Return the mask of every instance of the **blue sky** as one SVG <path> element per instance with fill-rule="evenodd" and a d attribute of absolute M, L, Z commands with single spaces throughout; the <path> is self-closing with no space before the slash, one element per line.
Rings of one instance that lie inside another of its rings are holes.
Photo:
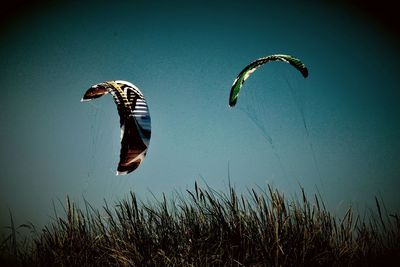
<path fill-rule="evenodd" d="M 375 194 L 382 197 L 389 208 L 398 210 L 400 203 L 397 191 L 399 187 L 400 115 L 397 66 L 400 58 L 398 34 L 372 14 L 344 5 L 291 2 L 267 3 L 262 1 L 249 3 L 189 1 L 164 3 L 158 1 L 104 2 L 88 4 L 76 2 L 34 5 L 2 22 L 0 52 L 2 95 L 0 102 L 1 142 L 0 195 L 0 225 L 8 225 L 10 208 L 19 223 L 30 221 L 40 224 L 47 222 L 52 213 L 52 201 L 64 200 L 67 194 L 79 203 L 83 196 L 95 205 L 123 198 L 131 189 L 143 199 L 151 198 L 151 194 L 179 192 L 192 187 L 195 181 L 205 182 L 217 189 L 227 189 L 229 168 L 231 182 L 238 190 L 271 184 L 289 195 L 299 191 L 299 184 L 312 194 L 319 188 L 331 210 L 338 211 L 350 203 L 361 210 L 373 204 Z M 138 169 L 129 176 L 115 177 L 119 151 L 119 121 L 117 111 L 111 97 L 104 97 L 90 103 L 79 102 L 83 94 L 92 84 L 117 79 L 130 81 L 141 89 L 147 100 L 152 120 L 152 137 L 147 157 Z M 311 75 L 305 80 L 285 63 L 271 63 L 258 70 L 245 83 L 237 105 L 234 109 L 228 107 L 229 90 L 235 77 L 245 65 L 257 58 L 274 53 L 286 53 L 300 58 L 308 67 Z M 310 135 L 306 136 L 299 107 L 303 109 Z M 259 128 L 263 129 L 273 141 L 273 148 Z M 313 146 L 317 162 L 313 161 L 310 141 Z M 255 116 L 257 124 L 253 123 L 249 116 Z"/>

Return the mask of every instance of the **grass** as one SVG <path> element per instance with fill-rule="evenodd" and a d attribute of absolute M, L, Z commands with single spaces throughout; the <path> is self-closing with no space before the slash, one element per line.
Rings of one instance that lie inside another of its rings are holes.
<path fill-rule="evenodd" d="M 10 235 L 2 239 L 1 246 L 1 263 L 18 266 L 391 266 L 400 255 L 400 216 L 382 211 L 381 204 L 376 197 L 376 210 L 362 219 L 349 208 L 343 218 L 336 218 L 327 211 L 320 197 L 315 195 L 309 200 L 302 188 L 300 199 L 286 200 L 284 195 L 271 187 L 264 189 L 250 190 L 246 193 L 238 195 L 232 187 L 228 193 L 218 192 L 208 187 L 202 189 L 195 184 L 194 189 L 167 200 L 164 194 L 162 199 L 149 203 L 139 202 L 132 191 L 128 198 L 120 201 L 110 208 L 106 202 L 102 210 L 95 210 L 87 201 L 83 209 L 78 207 L 67 198 L 63 215 L 56 218 L 39 232 L 35 230 L 33 225 L 14 226 L 11 218 Z M 29 229 L 36 233 L 31 240 L 18 242 L 16 236 L 20 227 Z"/>

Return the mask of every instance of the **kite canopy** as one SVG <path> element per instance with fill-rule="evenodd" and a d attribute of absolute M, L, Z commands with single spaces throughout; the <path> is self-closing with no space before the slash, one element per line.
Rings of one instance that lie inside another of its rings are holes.
<path fill-rule="evenodd" d="M 94 85 L 88 89 L 81 100 L 82 101 L 89 101 L 109 93 L 113 96 L 120 117 L 121 139 L 120 159 L 117 170 L 117 175 L 127 174 L 135 170 L 143 160 L 146 155 L 151 135 L 151 121 L 147 105 L 144 97 L 140 90 L 134 85 L 125 81 L 115 80 L 117 81 L 108 81 Z"/>
<path fill-rule="evenodd" d="M 308 75 L 308 70 L 304 64 L 300 60 L 289 55 L 277 54 L 276 55 L 272 55 L 265 57 L 260 58 L 254 61 L 245 67 L 239 74 L 235 80 L 232 86 L 230 93 L 229 102 L 229 106 L 233 107 L 236 103 L 241 89 L 243 85 L 246 80 L 256 69 L 265 64 L 271 61 L 282 61 L 288 63 L 294 67 L 299 70 L 305 79 Z"/>

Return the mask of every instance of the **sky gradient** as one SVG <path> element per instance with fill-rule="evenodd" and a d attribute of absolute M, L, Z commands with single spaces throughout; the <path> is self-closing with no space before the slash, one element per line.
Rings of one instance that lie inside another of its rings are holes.
<path fill-rule="evenodd" d="M 67 195 L 79 203 L 83 197 L 96 206 L 102 204 L 104 199 L 111 202 L 123 198 L 131 189 L 143 199 L 162 193 L 183 192 L 197 181 L 206 182 L 215 189 L 226 189 L 229 175 L 231 182 L 238 190 L 272 184 L 289 196 L 299 191 L 299 184 L 312 194 L 320 190 L 330 209 L 338 211 L 350 203 L 361 210 L 372 205 L 375 196 L 381 196 L 389 209 L 399 210 L 400 136 L 398 75 L 400 55 L 398 33 L 390 25 L 391 17 L 358 8 L 356 4 L 326 4 L 299 1 L 259 2 L 188 1 L 176 2 L 147 1 L 82 3 L 73 1 L 66 3 L 31 5 L 20 12 L 14 7 L 10 19 L 2 19 L 0 53 L 2 95 L 0 102 L 0 161 L 0 226 L 9 224 L 9 209 L 19 223 L 30 221 L 36 224 L 46 223 L 52 215 L 52 201 L 64 200 Z M 126 176 L 115 176 L 120 147 L 118 114 L 112 98 L 107 96 L 89 103 L 81 103 L 80 99 L 90 86 L 108 80 L 126 80 L 136 85 L 146 97 L 152 121 L 152 136 L 147 157 L 136 171 Z M 230 86 L 241 69 L 256 58 L 277 53 L 289 54 L 301 59 L 309 69 L 309 76 L 306 80 L 287 64 L 274 62 L 259 69 L 247 80 L 235 108 L 228 108 Z M 302 109 L 309 133 L 307 138 L 300 110 Z M 266 139 L 266 134 L 271 138 L 273 146 Z"/>

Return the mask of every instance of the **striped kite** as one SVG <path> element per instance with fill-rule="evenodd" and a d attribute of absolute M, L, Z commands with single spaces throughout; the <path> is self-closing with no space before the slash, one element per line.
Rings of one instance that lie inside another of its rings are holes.
<path fill-rule="evenodd" d="M 89 101 L 109 93 L 113 96 L 120 117 L 121 139 L 120 161 L 119 162 L 116 174 L 121 175 L 127 174 L 133 171 L 138 167 L 145 157 L 147 152 L 151 135 L 151 121 L 147 104 L 143 95 L 139 89 L 134 85 L 125 81 L 115 80 L 117 81 L 108 81 L 94 85 L 88 89 L 81 100 L 82 101 Z"/>

